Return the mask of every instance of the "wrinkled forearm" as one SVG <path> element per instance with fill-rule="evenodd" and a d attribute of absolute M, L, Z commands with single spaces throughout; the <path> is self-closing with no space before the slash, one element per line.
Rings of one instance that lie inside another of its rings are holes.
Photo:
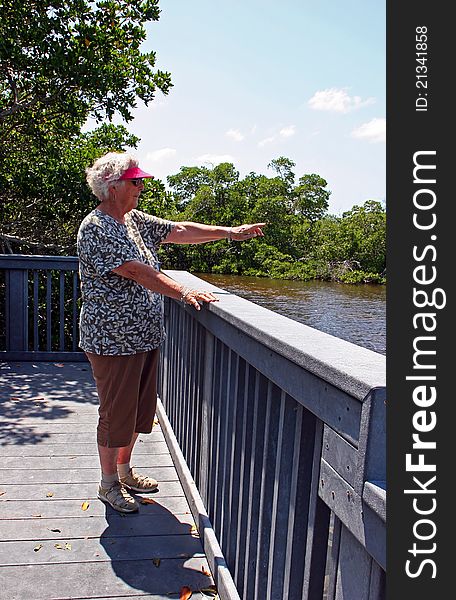
<path fill-rule="evenodd" d="M 229 235 L 231 228 L 222 226 L 201 224 L 203 223 L 187 222 L 176 222 L 175 226 L 168 236 L 162 243 L 193 244 L 203 243 L 222 239 L 226 239 Z"/>
<path fill-rule="evenodd" d="M 181 299 L 182 285 L 178 283 L 163 273 L 146 264 L 136 261 L 129 261 L 113 270 L 113 272 L 123 277 L 133 280 L 144 287 L 150 290 L 175 299 Z"/>

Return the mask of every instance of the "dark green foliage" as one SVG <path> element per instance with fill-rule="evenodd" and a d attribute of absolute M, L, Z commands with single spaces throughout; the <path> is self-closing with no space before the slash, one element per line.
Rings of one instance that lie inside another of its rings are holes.
<path fill-rule="evenodd" d="M 85 184 L 85 170 L 96 158 L 110 150 L 125 150 L 136 147 L 139 140 L 122 126 L 104 125 L 92 132 L 84 134 L 80 131 L 89 116 L 98 120 L 109 119 L 117 112 L 126 121 L 130 120 L 138 98 L 148 105 L 158 91 L 167 94 L 171 86 L 170 74 L 154 69 L 155 53 L 142 53 L 140 48 L 146 37 L 145 23 L 159 20 L 158 0 L 105 0 L 31 1 L 0 0 L 0 204 L 2 208 L 0 219 L 0 245 L 4 252 L 47 253 L 74 253 L 76 224 L 97 202 Z"/>

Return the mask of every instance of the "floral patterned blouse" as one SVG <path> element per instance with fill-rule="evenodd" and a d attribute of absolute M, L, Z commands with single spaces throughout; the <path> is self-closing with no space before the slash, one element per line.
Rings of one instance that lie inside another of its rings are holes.
<path fill-rule="evenodd" d="M 113 273 L 112 270 L 128 261 L 141 261 L 159 270 L 157 248 L 175 226 L 173 222 L 160 219 L 137 210 L 132 210 L 125 214 L 125 225 L 96 208 L 83 219 L 78 232 L 77 241 L 82 297 L 82 307 L 80 317 L 80 336 L 79 345 L 84 351 L 106 355 L 127 355 L 151 350 L 159 347 L 165 338 L 162 295 L 149 290 L 132 280 Z"/>

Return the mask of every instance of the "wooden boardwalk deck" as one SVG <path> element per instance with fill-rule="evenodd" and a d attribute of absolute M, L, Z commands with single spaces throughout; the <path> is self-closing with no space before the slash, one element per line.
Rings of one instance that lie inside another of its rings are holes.
<path fill-rule="evenodd" d="M 114 600 L 122 598 L 161 599 L 179 598 L 184 585 L 193 590 L 192 599 L 214 597 L 207 589 L 214 583 L 184 494 L 158 423 L 150 435 L 140 435 L 131 463 L 159 480 L 159 492 L 142 496 L 154 500 L 154 504 L 142 504 L 138 514 L 121 515 L 98 500 L 96 494 L 100 474 L 95 438 L 98 403 L 89 365 L 85 363 L 30 363 L 0 363 L 0 597 L 10 600 L 40 600 L 108 598 Z"/>

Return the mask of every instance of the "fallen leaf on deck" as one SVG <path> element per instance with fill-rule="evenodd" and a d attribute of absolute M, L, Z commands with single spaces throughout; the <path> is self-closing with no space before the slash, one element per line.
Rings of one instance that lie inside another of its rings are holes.
<path fill-rule="evenodd" d="M 33 514 L 32 517 L 39 518 L 41 518 L 42 515 L 40 514 Z"/>
<path fill-rule="evenodd" d="M 203 574 L 209 577 L 211 577 L 211 573 L 203 566 L 205 565 L 202 565 L 201 570 Z"/>
<path fill-rule="evenodd" d="M 160 565 L 161 559 L 157 558 L 153 558 L 152 561 L 155 567 L 159 567 Z"/>
<path fill-rule="evenodd" d="M 34 551 L 37 552 L 43 547 L 41 546 L 43 545 L 39 544 L 38 545 L 34 547 Z"/>
<path fill-rule="evenodd" d="M 184 586 L 181 588 L 180 595 L 180 600 L 188 600 L 192 595 L 192 591 L 188 586 Z"/>
<path fill-rule="evenodd" d="M 0 496 L 4 495 L 5 493 L 6 495 L 6 491 L 0 491 Z"/>
<path fill-rule="evenodd" d="M 192 536 L 199 537 L 199 533 L 197 528 L 194 524 L 191 528 L 190 532 Z"/>
<path fill-rule="evenodd" d="M 61 530 L 57 528 L 53 529 L 50 529 L 51 532 L 60 533 L 61 533 Z"/>
<path fill-rule="evenodd" d="M 81 508 L 84 512 L 85 511 L 89 508 L 89 503 L 88 501 L 84 501 L 81 506 Z"/>
<path fill-rule="evenodd" d="M 71 548 L 71 544 L 67 543 L 65 543 L 64 549 L 67 550 L 71 550 L 72 546 Z"/>
<path fill-rule="evenodd" d="M 58 543 L 57 543 L 53 545 L 55 546 L 54 547 L 58 549 L 63 549 L 62 545 Z"/>
<path fill-rule="evenodd" d="M 142 504 L 155 504 L 156 502 L 155 500 L 148 498 L 142 498 L 140 502 Z"/>
<path fill-rule="evenodd" d="M 158 418 L 154 418 L 153 425 L 154 426 L 159 425 L 159 421 Z"/>
<path fill-rule="evenodd" d="M 50 497 L 54 496 L 54 492 L 48 492 L 46 495 L 46 497 Z"/>

